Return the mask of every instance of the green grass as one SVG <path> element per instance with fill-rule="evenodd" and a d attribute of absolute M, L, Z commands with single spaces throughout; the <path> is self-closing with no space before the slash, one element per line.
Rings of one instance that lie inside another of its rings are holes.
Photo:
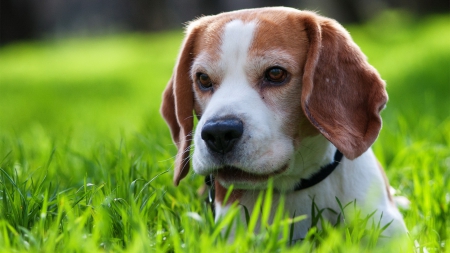
<path fill-rule="evenodd" d="M 336 228 L 323 222 L 323 229 L 313 228 L 304 242 L 289 246 L 290 221 L 280 213 L 273 224 L 264 224 L 265 229 L 258 234 L 252 232 L 254 216 L 240 222 L 235 209 L 222 221 L 215 225 L 211 213 L 196 192 L 203 179 L 191 173 L 177 188 L 172 185 L 173 158 L 176 150 L 170 138 L 168 129 L 158 113 L 163 88 L 170 76 L 183 34 L 177 31 L 151 34 L 126 34 L 108 37 L 22 43 L 0 48 L 0 252 L 105 252 L 172 252 L 311 252 L 348 252 L 375 251 L 371 246 L 371 240 L 376 237 L 377 229 L 366 230 L 366 217 L 361 217 L 356 224 L 342 224 Z M 450 252 L 450 74 L 450 16 L 439 16 L 418 20 L 404 14 L 386 13 L 365 25 L 348 27 L 352 35 L 387 82 L 390 99 L 387 109 L 383 112 L 384 126 L 374 148 L 397 192 L 411 200 L 410 210 L 402 210 L 411 236 L 405 247 L 416 247 L 421 252 Z M 220 232 L 237 221 L 235 242 L 228 242 Z M 400 251 L 396 243 L 389 251 Z M 262 216 L 268 214 L 262 203 Z M 270 195 L 263 203 L 270 203 Z"/>

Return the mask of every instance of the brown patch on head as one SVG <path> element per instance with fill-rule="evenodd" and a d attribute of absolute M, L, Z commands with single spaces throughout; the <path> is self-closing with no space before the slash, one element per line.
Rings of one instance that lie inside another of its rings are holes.
<path fill-rule="evenodd" d="M 206 17 L 195 21 L 199 23 L 204 27 L 199 32 L 196 42 L 196 45 L 193 51 L 193 55 L 198 56 L 201 52 L 209 54 L 210 59 L 214 60 L 220 60 L 220 52 L 221 38 L 226 20 L 222 20 L 221 22 L 217 20 L 212 17 Z"/>

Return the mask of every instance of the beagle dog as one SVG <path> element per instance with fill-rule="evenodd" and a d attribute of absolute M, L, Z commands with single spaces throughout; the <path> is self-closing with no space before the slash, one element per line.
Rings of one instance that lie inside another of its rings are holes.
<path fill-rule="evenodd" d="M 200 175 L 213 175 L 215 179 L 215 195 L 216 219 L 225 213 L 232 202 L 237 201 L 251 212 L 255 205 L 257 193 L 267 188 L 269 178 L 272 178 L 274 193 L 272 205 L 276 206 L 281 196 L 285 198 L 284 210 L 291 215 L 306 214 L 310 216 L 313 203 L 320 209 L 332 209 L 340 213 L 338 199 L 343 205 L 353 201 L 368 214 L 375 211 L 374 220 L 382 225 L 391 223 L 382 235 L 407 234 L 402 216 L 394 204 L 385 174 L 370 147 L 378 136 L 382 123 L 380 112 L 385 106 L 388 98 L 383 81 L 345 29 L 335 21 L 310 12 L 281 7 L 264 8 L 243 10 L 202 17 L 190 23 L 172 76 L 164 92 L 161 112 L 170 128 L 172 137 L 178 149 L 175 161 L 174 185 L 178 185 L 188 172 L 192 158 L 194 172 Z M 294 238 L 303 238 L 312 224 L 311 218 L 294 224 Z M 334 223 L 339 215 L 325 210 L 321 216 Z M 230 185 L 235 185 L 231 196 L 225 204 L 224 197 Z M 194 115 L 199 119 L 194 132 Z M 190 153 L 192 139 L 194 143 L 193 157 Z"/>

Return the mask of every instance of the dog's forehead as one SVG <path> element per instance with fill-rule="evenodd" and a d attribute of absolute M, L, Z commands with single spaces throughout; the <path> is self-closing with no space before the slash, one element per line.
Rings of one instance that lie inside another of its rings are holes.
<path fill-rule="evenodd" d="M 266 54 L 268 52 L 280 50 L 287 52 L 294 58 L 300 59 L 305 53 L 308 44 L 308 40 L 305 31 L 304 25 L 302 21 L 300 11 L 286 8 L 263 9 L 253 9 L 221 14 L 202 18 L 192 24 L 193 27 L 197 26 L 201 27 L 199 34 L 194 47 L 194 55 L 197 56 L 202 53 L 207 53 L 209 60 L 213 61 L 220 60 L 224 47 L 224 43 L 232 44 L 239 44 L 240 42 L 249 41 L 248 50 L 248 56 L 258 56 Z M 225 41 L 223 40 L 228 37 L 235 36 L 233 43 L 229 40 Z"/>

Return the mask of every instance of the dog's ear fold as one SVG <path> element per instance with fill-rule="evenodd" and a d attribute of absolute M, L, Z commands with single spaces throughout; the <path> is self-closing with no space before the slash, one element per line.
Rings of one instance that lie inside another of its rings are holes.
<path fill-rule="evenodd" d="M 180 53 L 172 76 L 168 83 L 164 92 L 161 108 L 161 113 L 167 124 L 169 125 L 173 141 L 176 145 L 178 150 L 175 161 L 175 169 L 173 181 L 176 186 L 188 173 L 190 165 L 190 146 L 192 138 L 193 122 L 194 97 L 193 92 L 192 81 L 190 75 L 190 69 L 193 58 L 193 50 L 197 29 L 190 29 L 187 33 L 186 37 L 182 45 Z"/>
<path fill-rule="evenodd" d="M 379 133 L 382 123 L 380 112 L 384 107 L 387 101 L 387 95 L 384 82 L 380 77 L 378 73 L 367 61 L 366 57 L 352 40 L 347 31 L 335 21 L 311 14 L 304 18 L 305 29 L 310 43 L 304 70 L 302 93 L 302 107 L 306 116 L 313 125 L 349 159 L 353 159 L 361 155 L 373 144 Z"/>

